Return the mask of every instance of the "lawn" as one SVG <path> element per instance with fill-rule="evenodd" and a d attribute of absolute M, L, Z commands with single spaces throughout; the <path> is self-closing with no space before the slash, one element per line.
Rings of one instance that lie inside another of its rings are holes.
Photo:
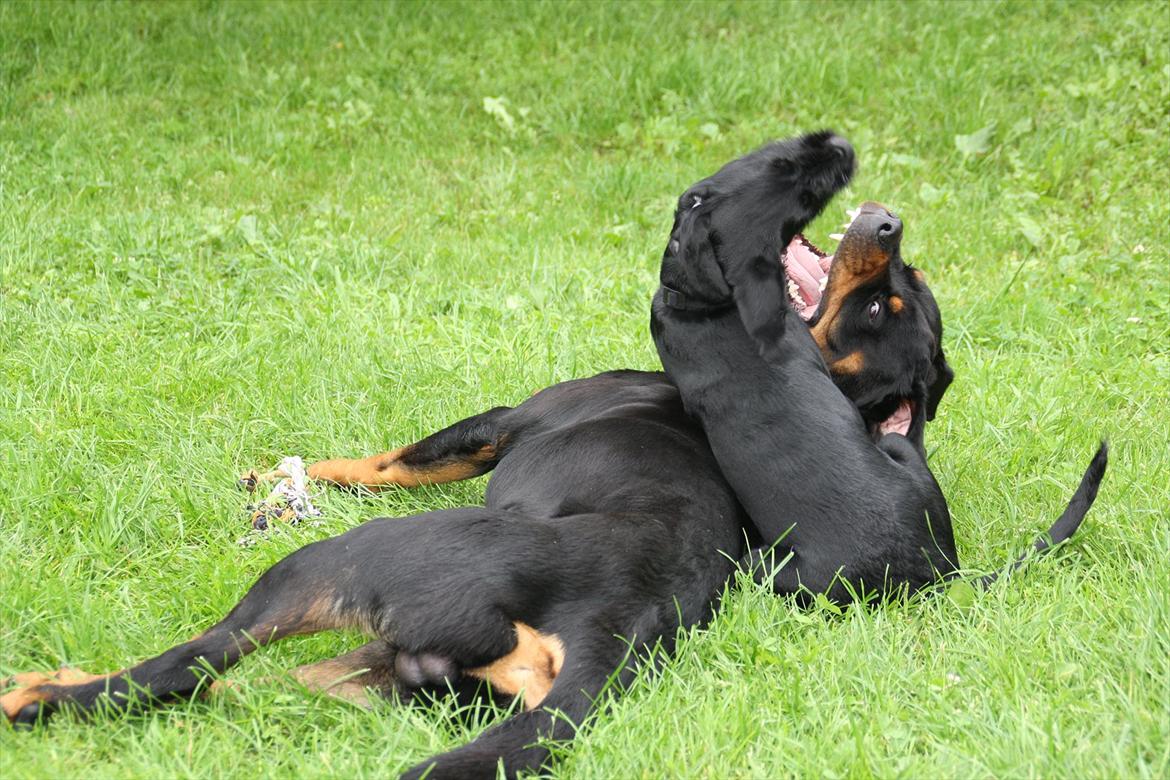
<path fill-rule="evenodd" d="M 308 458 L 369 453 L 404 443 L 492 405 L 516 403 L 547 384 L 616 367 L 657 368 L 646 322 L 674 199 L 689 183 L 770 138 L 830 125 L 854 141 L 862 165 L 852 187 L 810 231 L 821 240 L 859 199 L 882 199 L 906 219 L 905 255 L 925 271 L 944 313 L 946 352 L 958 376 L 927 436 L 934 470 L 950 500 L 963 563 L 977 571 L 1003 564 L 1060 513 L 1100 437 L 1112 440 L 1112 462 L 1097 504 L 1073 543 L 969 604 L 943 597 L 838 614 L 802 610 L 749 587 L 736 590 L 711 629 L 690 635 L 661 674 L 644 674 L 552 770 L 555 777 L 1165 777 L 1170 771 L 1170 20 L 1164 3 L 662 4 L 1 4 L 0 17 L 0 674 L 70 665 L 109 671 L 189 637 L 225 612 L 264 569 L 294 548 L 375 517 L 479 502 L 485 480 L 370 497 L 333 492 L 322 496 L 323 524 L 293 528 L 252 547 L 236 544 L 248 528 L 236 473 L 296 453 Z M 384 777 L 473 736 L 492 715 L 452 720 L 450 708 L 361 710 L 264 677 L 357 644 L 358 636 L 325 635 L 282 643 L 228 673 L 240 686 L 221 697 L 86 725 L 64 718 L 33 734 L 0 727 L 0 774 L 16 778 Z"/>

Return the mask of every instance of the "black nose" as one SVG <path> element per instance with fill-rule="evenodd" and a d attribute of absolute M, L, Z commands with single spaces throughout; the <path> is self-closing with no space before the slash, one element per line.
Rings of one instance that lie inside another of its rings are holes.
<path fill-rule="evenodd" d="M 855 222 L 857 228 L 874 238 L 886 251 L 891 251 L 898 246 L 902 233 L 902 222 L 895 214 L 880 204 L 873 202 L 865 202 L 860 208 L 860 212 Z"/>
<path fill-rule="evenodd" d="M 902 221 L 892 214 L 887 214 L 887 218 L 882 221 L 878 228 L 877 234 L 879 241 L 896 243 L 900 239 L 902 232 Z"/>
<path fill-rule="evenodd" d="M 841 158 L 851 160 L 854 156 L 854 151 L 852 145 L 843 137 L 838 135 L 834 135 L 829 139 L 828 143 Z"/>

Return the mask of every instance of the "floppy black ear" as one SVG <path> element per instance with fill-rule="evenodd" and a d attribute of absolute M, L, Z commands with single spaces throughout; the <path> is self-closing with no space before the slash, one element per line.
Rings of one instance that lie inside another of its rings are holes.
<path fill-rule="evenodd" d="M 779 261 L 760 254 L 736 264 L 735 269 L 729 269 L 728 280 L 740 318 L 746 332 L 752 337 L 761 356 L 769 362 L 780 362 L 781 356 L 777 350 L 785 332 L 786 318 L 789 314 L 795 315 L 788 303 L 785 291 L 785 274 Z"/>
<path fill-rule="evenodd" d="M 664 257 L 659 280 L 664 286 L 681 291 L 700 302 L 716 304 L 726 301 L 731 294 L 717 260 L 712 242 L 709 212 L 701 208 L 693 207 L 694 197 L 688 195 L 681 199 Z"/>
<path fill-rule="evenodd" d="M 940 402 L 947 389 L 954 379 L 954 372 L 946 360 L 944 352 L 940 347 L 932 363 L 933 377 L 928 390 L 927 403 L 927 420 L 933 420 Z"/>

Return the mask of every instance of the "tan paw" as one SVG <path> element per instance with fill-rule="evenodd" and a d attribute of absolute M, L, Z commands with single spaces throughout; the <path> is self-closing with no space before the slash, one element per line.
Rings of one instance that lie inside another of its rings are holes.
<path fill-rule="evenodd" d="M 28 726 L 36 720 L 39 703 L 46 701 L 51 690 L 59 686 L 78 685 L 101 679 L 103 675 L 94 675 L 73 667 L 62 667 L 56 671 L 49 673 L 34 672 L 14 674 L 0 682 L 0 687 L 17 686 L 0 697 L 0 708 L 10 723 L 20 723 Z"/>

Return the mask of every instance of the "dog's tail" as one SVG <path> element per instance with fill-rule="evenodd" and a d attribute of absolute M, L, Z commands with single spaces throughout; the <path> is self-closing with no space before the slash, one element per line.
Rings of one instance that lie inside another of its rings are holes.
<path fill-rule="evenodd" d="M 985 590 L 1001 577 L 1009 575 L 1021 567 L 1035 553 L 1042 553 L 1068 539 L 1076 532 L 1088 511 L 1093 504 L 1105 473 L 1108 459 L 1108 444 L 1103 440 L 1085 472 L 1079 485 L 1061 516 L 1049 529 L 1047 533 L 1036 539 L 1031 549 L 1020 556 L 1005 569 L 982 577 L 977 580 L 977 585 Z"/>

